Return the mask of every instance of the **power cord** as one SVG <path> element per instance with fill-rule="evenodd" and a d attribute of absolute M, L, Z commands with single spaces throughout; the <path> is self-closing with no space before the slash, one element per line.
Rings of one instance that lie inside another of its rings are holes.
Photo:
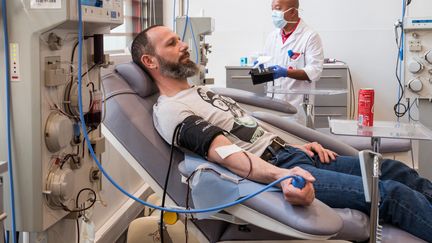
<path fill-rule="evenodd" d="M 76 220 L 76 225 L 77 239 L 77 243 L 80 243 L 80 232 L 79 219 L 81 216 L 81 212 L 82 212 L 89 209 L 89 208 L 93 207 L 93 206 L 97 200 L 96 192 L 93 189 L 89 188 L 83 188 L 85 189 L 81 189 L 77 195 L 75 202 L 75 207 L 78 208 L 79 206 L 79 198 L 82 192 L 86 191 L 90 191 L 93 195 L 95 197 L 91 200 L 92 202 L 90 206 L 86 208 L 79 210 L 67 210 L 65 211 L 72 212 L 78 212 L 79 214 Z"/>
<path fill-rule="evenodd" d="M 79 42 L 80 41 L 76 41 L 73 47 L 71 55 L 70 63 L 73 64 L 74 62 L 74 58 L 76 50 L 77 46 L 78 48 Z M 95 36 L 92 35 L 90 36 L 84 36 L 84 40 L 86 40 Z M 71 73 L 73 73 L 73 66 L 71 65 L 70 69 Z M 72 74 L 71 78 L 70 82 L 73 82 L 73 76 Z M 85 75 L 86 74 L 82 75 L 85 76 Z"/>
<path fill-rule="evenodd" d="M 64 164 L 70 159 L 72 159 L 73 163 L 77 164 L 79 162 L 73 157 L 78 156 L 79 156 L 79 151 L 78 149 L 78 153 L 74 154 L 67 154 L 60 162 L 60 169 L 63 169 Z M 78 148 L 79 150 L 79 146 L 77 146 Z"/>
<path fill-rule="evenodd" d="M 93 194 L 94 198 L 88 199 L 91 203 L 90 205 L 82 209 L 70 209 L 65 205 L 62 203 L 61 202 L 62 209 L 70 213 L 80 213 L 85 211 L 93 207 L 97 200 L 97 195 L 95 191 L 93 189 L 89 188 L 83 188 L 85 189 L 81 189 L 77 195 L 76 200 L 76 208 L 79 208 L 78 201 L 81 193 L 85 191 L 89 191 Z M 81 215 L 82 214 L 78 215 L 81 216 Z"/>

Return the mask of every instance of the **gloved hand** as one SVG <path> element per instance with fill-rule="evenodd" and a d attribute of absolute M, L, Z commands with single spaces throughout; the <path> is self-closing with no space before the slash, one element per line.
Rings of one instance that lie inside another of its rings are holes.
<path fill-rule="evenodd" d="M 264 68 L 264 64 L 260 64 L 257 66 L 258 63 L 260 63 L 256 60 L 255 62 L 254 60 L 253 67 L 256 68 L 260 68 L 258 69 L 263 70 Z"/>
<path fill-rule="evenodd" d="M 274 71 L 273 78 L 276 79 L 283 77 L 287 77 L 288 73 L 287 75 L 287 69 L 278 65 L 274 65 L 276 66 L 271 66 L 268 68 Z"/>

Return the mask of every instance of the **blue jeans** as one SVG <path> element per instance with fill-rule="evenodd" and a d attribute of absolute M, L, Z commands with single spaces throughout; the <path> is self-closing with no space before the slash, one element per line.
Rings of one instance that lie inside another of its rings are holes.
<path fill-rule="evenodd" d="M 432 183 L 428 180 L 420 177 L 416 171 L 398 161 L 392 160 L 383 161 L 381 169 L 382 173 L 379 186 L 381 199 L 379 213 L 380 211 L 380 221 L 394 225 L 428 242 L 432 242 Z M 297 166 L 309 171 L 316 179 L 314 186 L 316 193 L 316 198 L 333 208 L 349 208 L 361 211 L 369 215 L 370 211 L 370 203 L 365 202 L 359 159 L 357 157 L 339 156 L 329 164 L 324 164 L 320 162 L 318 156 L 310 157 L 299 149 L 288 146 L 285 148 L 273 153 L 273 157 L 269 162 L 279 167 L 286 168 L 291 168 Z"/>

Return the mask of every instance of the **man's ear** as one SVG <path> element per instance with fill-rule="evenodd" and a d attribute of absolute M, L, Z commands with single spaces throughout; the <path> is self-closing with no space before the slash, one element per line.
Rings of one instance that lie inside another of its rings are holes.
<path fill-rule="evenodd" d="M 149 69 L 157 69 L 158 64 L 157 66 L 156 58 L 153 57 L 149 55 L 142 55 L 141 60 L 141 61 L 144 65 L 145 66 Z"/>

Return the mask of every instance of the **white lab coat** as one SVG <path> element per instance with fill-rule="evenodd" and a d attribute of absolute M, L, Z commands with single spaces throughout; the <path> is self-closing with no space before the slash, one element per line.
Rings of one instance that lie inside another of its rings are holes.
<path fill-rule="evenodd" d="M 316 32 L 306 25 L 305 21 L 301 20 L 296 29 L 286 41 L 285 43 L 282 43 L 281 30 L 277 29 L 270 33 L 266 41 L 263 52 L 264 54 L 272 57 L 272 58 L 268 65 L 279 65 L 286 68 L 291 67 L 295 69 L 302 69 L 305 71 L 312 83 L 305 81 L 299 81 L 289 78 L 280 78 L 275 81 L 275 86 L 279 86 L 281 89 L 286 90 L 292 89 L 299 90 L 311 89 L 315 88 L 314 82 L 319 80 L 323 69 L 324 57 L 322 42 L 319 36 Z M 274 98 L 282 99 L 288 101 L 298 109 L 298 113 L 295 119 L 301 123 L 305 121 L 302 108 L 300 106 L 303 101 L 303 95 L 278 94 L 274 94 Z M 301 56 L 295 60 L 290 60 L 288 53 L 289 49 L 294 52 L 301 53 Z M 312 101 L 313 103 L 313 97 L 311 95 Z"/>

